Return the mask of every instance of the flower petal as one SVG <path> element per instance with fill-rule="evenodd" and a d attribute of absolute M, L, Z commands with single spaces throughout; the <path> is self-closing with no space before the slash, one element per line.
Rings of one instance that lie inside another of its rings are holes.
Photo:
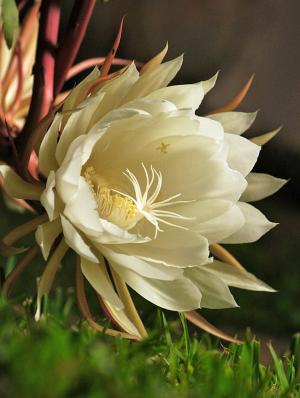
<path fill-rule="evenodd" d="M 143 244 L 132 244 L 119 246 L 119 250 L 129 255 L 133 255 L 147 262 L 162 264 L 165 266 L 179 267 L 183 267 L 206 263 L 208 259 L 209 252 L 208 247 L 208 242 L 205 237 L 194 231 L 166 226 L 163 227 L 164 232 L 160 232 L 155 239 Z M 148 223 L 147 228 L 142 229 L 142 235 L 153 233 L 153 227 Z"/>
<path fill-rule="evenodd" d="M 253 168 L 256 162 L 261 148 L 247 139 L 243 137 L 231 134 L 225 134 L 225 141 L 228 145 L 229 150 L 227 159 L 228 163 L 231 168 L 240 172 L 244 176 L 248 175 Z"/>
<path fill-rule="evenodd" d="M 282 126 L 280 126 L 280 127 L 270 132 L 257 136 L 251 138 L 250 140 L 254 143 L 261 146 L 265 145 L 267 143 L 275 137 L 279 132 L 282 128 Z"/>
<path fill-rule="evenodd" d="M 204 308 L 216 309 L 237 307 L 238 306 L 233 297 L 227 285 L 217 276 L 212 274 L 201 267 L 193 267 L 185 270 L 184 275 L 192 281 L 199 289 L 202 295 L 201 303 L 201 307 Z"/>
<path fill-rule="evenodd" d="M 239 270 L 231 265 L 215 260 L 213 262 L 203 267 L 207 272 L 211 272 L 212 275 L 216 275 L 220 279 L 229 286 L 248 290 L 259 291 L 275 292 L 275 290 L 257 278 L 252 274 L 248 272 Z"/>
<path fill-rule="evenodd" d="M 134 99 L 144 97 L 146 96 L 155 90 L 167 86 L 170 82 L 176 75 L 182 65 L 183 60 L 183 56 L 180 56 L 177 58 L 159 65 L 151 69 L 145 71 L 139 78 L 129 91 L 125 98 L 124 97 L 123 103 L 131 101 Z"/>
<path fill-rule="evenodd" d="M 241 197 L 241 200 L 245 202 L 252 202 L 260 200 L 273 194 L 276 192 L 287 183 L 287 180 L 274 177 L 270 175 L 261 173 L 250 173 L 246 178 L 248 185 Z"/>
<path fill-rule="evenodd" d="M 63 112 L 67 112 L 76 109 L 79 104 L 79 103 L 83 101 L 87 94 L 88 88 L 96 81 L 100 74 L 98 68 L 94 68 L 92 72 L 84 79 L 77 85 L 73 88 L 71 92 L 64 102 L 63 108 Z"/>
<path fill-rule="evenodd" d="M 253 242 L 259 239 L 263 235 L 276 226 L 277 224 L 269 221 L 259 210 L 252 206 L 246 203 L 240 202 L 237 204 L 243 213 L 245 218 L 245 222 L 242 228 L 232 235 L 222 241 L 221 243 L 248 243 Z"/>
<path fill-rule="evenodd" d="M 104 115 L 113 110 L 118 108 L 124 102 L 124 98 L 138 80 L 139 78 L 139 73 L 136 68 L 135 64 L 132 62 L 122 74 L 104 83 L 103 84 L 98 92 L 99 95 L 105 94 L 104 95 L 103 101 L 99 104 L 92 117 L 90 127 L 99 121 Z"/>
<path fill-rule="evenodd" d="M 7 194 L 15 198 L 21 199 L 34 200 L 39 200 L 44 188 L 44 187 L 38 184 L 32 184 L 25 181 L 9 166 L 1 164 L 0 167 L 0 173 L 3 177 L 3 187 Z"/>
<path fill-rule="evenodd" d="M 174 280 L 179 278 L 183 275 L 183 270 L 179 268 L 173 267 L 167 267 L 158 263 L 155 263 L 138 258 L 133 255 L 127 255 L 116 251 L 117 248 L 108 248 L 107 246 L 103 246 L 101 251 L 106 258 L 111 262 L 113 262 L 116 270 L 118 270 L 120 267 L 128 269 L 133 271 L 144 277 L 157 279 L 164 280 Z"/>
<path fill-rule="evenodd" d="M 207 239 L 210 244 L 222 241 L 222 240 L 231 235 L 235 232 L 241 229 L 244 224 L 245 220 L 243 213 L 237 205 L 233 205 L 230 209 L 219 216 L 211 219 L 205 222 L 201 223 L 194 227 L 194 229 Z"/>
<path fill-rule="evenodd" d="M 174 104 L 178 108 L 190 108 L 194 111 L 198 108 L 202 101 L 204 96 L 204 92 L 203 87 L 201 82 L 199 83 L 182 85 L 178 85 L 166 87 L 157 90 L 148 95 L 146 98 L 150 98 L 161 99 L 168 101 Z"/>
<path fill-rule="evenodd" d="M 208 117 L 221 123 L 226 133 L 236 134 L 239 135 L 243 133 L 252 125 L 256 118 L 257 112 L 250 113 L 238 112 L 220 112 L 222 113 L 212 114 Z"/>
<path fill-rule="evenodd" d="M 41 144 L 39 149 L 39 153 L 38 157 L 39 161 L 38 164 L 40 172 L 47 178 L 51 170 L 55 170 L 59 167 L 55 157 L 55 153 L 57 145 L 59 134 L 61 122 L 63 117 L 61 114 L 57 114 L 54 119 Z"/>
<path fill-rule="evenodd" d="M 58 215 L 63 206 L 60 199 L 56 193 L 55 188 L 55 173 L 54 171 L 50 171 L 47 181 L 46 187 L 42 194 L 40 198 L 40 201 L 47 213 L 50 221 L 53 221 Z"/>
<path fill-rule="evenodd" d="M 36 240 L 41 249 L 44 258 L 46 261 L 48 257 L 52 246 L 54 242 L 58 236 L 62 231 L 61 223 L 60 218 L 57 218 L 53 221 L 47 222 L 38 226 L 35 235 Z"/>
<path fill-rule="evenodd" d="M 201 307 L 200 306 L 201 294 L 196 286 L 189 279 L 184 277 L 171 281 L 152 279 L 143 277 L 133 271 L 119 267 L 115 269 L 129 286 L 142 296 L 154 304 L 166 309 L 176 311 L 187 311 Z M 114 267 L 113 262 L 112 265 Z"/>
<path fill-rule="evenodd" d="M 82 272 L 85 277 L 96 291 L 102 298 L 106 300 L 118 310 L 122 309 L 124 306 L 114 289 L 112 283 L 109 278 L 106 270 L 104 260 L 101 255 L 99 258 L 99 263 L 95 263 L 81 257 L 81 268 Z"/>
<path fill-rule="evenodd" d="M 63 232 L 67 245 L 71 248 L 78 254 L 82 257 L 90 261 L 95 263 L 99 263 L 99 260 L 92 251 L 88 245 L 87 245 L 82 237 L 72 224 L 63 216 L 61 214 L 61 220 Z"/>
<path fill-rule="evenodd" d="M 103 101 L 104 93 L 95 96 L 89 97 L 82 103 L 80 104 L 80 108 L 73 111 L 65 125 L 61 134 L 59 140 L 57 144 L 55 156 L 57 161 L 59 165 L 61 165 L 70 146 L 73 141 L 79 136 L 87 133 L 88 131 L 89 125 L 98 106 Z"/>
<path fill-rule="evenodd" d="M 209 79 L 205 81 L 202 81 L 202 85 L 205 95 L 214 87 L 218 77 L 219 71 Z"/>

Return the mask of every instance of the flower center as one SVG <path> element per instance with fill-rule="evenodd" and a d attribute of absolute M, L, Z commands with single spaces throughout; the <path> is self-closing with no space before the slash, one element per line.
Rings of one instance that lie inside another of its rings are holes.
<path fill-rule="evenodd" d="M 155 238 L 157 235 L 158 231 L 163 232 L 159 224 L 164 224 L 178 228 L 187 229 L 187 228 L 169 221 L 169 219 L 186 220 L 191 220 L 191 218 L 183 216 L 175 212 L 162 209 L 177 204 L 191 202 L 191 201 L 176 200 L 181 194 L 179 193 L 161 201 L 157 200 L 161 190 L 162 184 L 162 174 L 150 166 L 150 174 L 143 163 L 142 165 L 146 179 L 145 189 L 143 194 L 139 183 L 135 175 L 128 169 L 123 174 L 128 178 L 131 183 L 135 193 L 134 197 L 130 195 L 108 187 L 106 181 L 96 173 L 95 169 L 91 166 L 87 167 L 83 174 L 97 202 L 99 216 L 127 230 L 132 229 L 143 217 L 155 227 Z"/>
<path fill-rule="evenodd" d="M 94 168 L 91 166 L 84 171 L 84 177 L 93 193 L 97 203 L 98 211 L 100 217 L 109 221 L 117 225 L 121 228 L 128 230 L 134 227 L 138 221 L 143 217 L 139 215 L 137 207 L 131 199 L 116 192 L 104 185 L 105 181 L 97 174 Z"/>

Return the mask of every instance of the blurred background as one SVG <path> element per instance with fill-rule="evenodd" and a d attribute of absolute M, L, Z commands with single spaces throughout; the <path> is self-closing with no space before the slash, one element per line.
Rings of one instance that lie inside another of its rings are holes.
<path fill-rule="evenodd" d="M 299 42 L 300 34 L 300 2 L 296 0 L 254 0 L 250 1 L 242 0 L 171 0 L 111 0 L 107 2 L 98 1 L 97 5 L 78 59 L 106 55 L 112 45 L 121 17 L 127 14 L 123 37 L 118 53 L 119 57 L 145 61 L 161 50 L 168 40 L 169 46 L 168 60 L 184 52 L 184 65 L 174 83 L 190 83 L 207 79 L 220 70 L 218 82 L 199 109 L 199 115 L 223 105 L 235 96 L 251 75 L 255 73 L 254 84 L 239 110 L 251 112 L 260 109 L 257 119 L 247 135 L 268 132 L 283 124 L 282 132 L 263 148 L 256 170 L 291 180 L 276 196 L 256 204 L 270 219 L 281 224 L 255 244 L 227 246 L 246 268 L 278 290 L 275 294 L 234 291 L 241 307 L 237 309 L 214 311 L 202 311 L 205 316 L 219 327 L 231 331 L 243 330 L 249 326 L 255 334 L 285 341 L 294 332 L 300 330 L 300 271 L 298 255 L 300 244 L 300 213 L 299 209 L 300 187 L 300 80 L 299 76 L 300 64 Z M 2 221 L 2 228 L 7 230 L 16 221 L 12 214 L 9 220 Z M 68 17 L 73 1 L 64 1 L 64 15 Z M 151 316 L 152 307 L 143 302 L 144 316 Z"/>

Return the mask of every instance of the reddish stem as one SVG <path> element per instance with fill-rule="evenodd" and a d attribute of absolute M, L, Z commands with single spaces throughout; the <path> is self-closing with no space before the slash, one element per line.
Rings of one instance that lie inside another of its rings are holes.
<path fill-rule="evenodd" d="M 18 145 L 22 161 L 22 170 L 19 170 L 23 175 L 27 173 L 27 167 L 35 139 L 31 133 L 38 123 L 48 112 L 52 104 L 53 100 L 54 71 L 55 67 L 55 52 L 57 45 L 60 17 L 60 6 L 61 0 L 43 0 L 41 7 L 41 13 L 36 60 L 33 71 L 34 77 L 34 81 L 32 97 L 29 111 L 24 128 L 19 137 Z"/>
<path fill-rule="evenodd" d="M 86 30 L 94 8 L 96 0 L 75 0 L 66 33 L 63 38 L 63 42 L 60 44 L 56 60 L 54 92 L 54 98 L 58 95 L 61 90 L 66 79 L 66 76 L 76 57 L 81 44 L 85 35 Z"/>
<path fill-rule="evenodd" d="M 103 64 L 106 59 L 106 57 L 99 57 L 95 58 L 92 58 L 82 61 L 70 68 L 67 74 L 66 79 L 67 80 L 71 78 L 85 70 L 92 67 L 98 66 Z M 112 65 L 119 65 L 124 66 L 129 65 L 132 61 L 132 60 L 121 58 L 114 58 L 113 62 L 112 60 Z M 138 61 L 134 61 L 136 66 L 140 69 L 143 65 L 143 63 Z"/>

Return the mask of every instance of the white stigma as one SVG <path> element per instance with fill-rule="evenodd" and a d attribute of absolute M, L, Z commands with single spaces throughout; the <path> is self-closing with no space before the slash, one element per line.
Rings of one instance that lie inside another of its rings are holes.
<path fill-rule="evenodd" d="M 151 164 L 150 173 L 142 162 L 142 166 L 145 173 L 146 181 L 146 185 L 143 194 L 139 182 L 135 175 L 128 169 L 123 173 L 130 181 L 134 189 L 135 197 L 116 190 L 111 190 L 121 195 L 130 199 L 135 205 L 139 213 L 147 219 L 155 228 L 155 239 L 158 232 L 163 232 L 159 224 L 165 224 L 170 226 L 187 230 L 188 228 L 166 220 L 174 219 L 177 220 L 192 220 L 193 218 L 183 216 L 175 212 L 162 209 L 166 207 L 178 204 L 191 202 L 192 201 L 174 200 L 181 196 L 181 192 L 161 201 L 156 201 L 159 195 L 163 184 L 163 178 L 161 172 L 156 170 Z"/>

